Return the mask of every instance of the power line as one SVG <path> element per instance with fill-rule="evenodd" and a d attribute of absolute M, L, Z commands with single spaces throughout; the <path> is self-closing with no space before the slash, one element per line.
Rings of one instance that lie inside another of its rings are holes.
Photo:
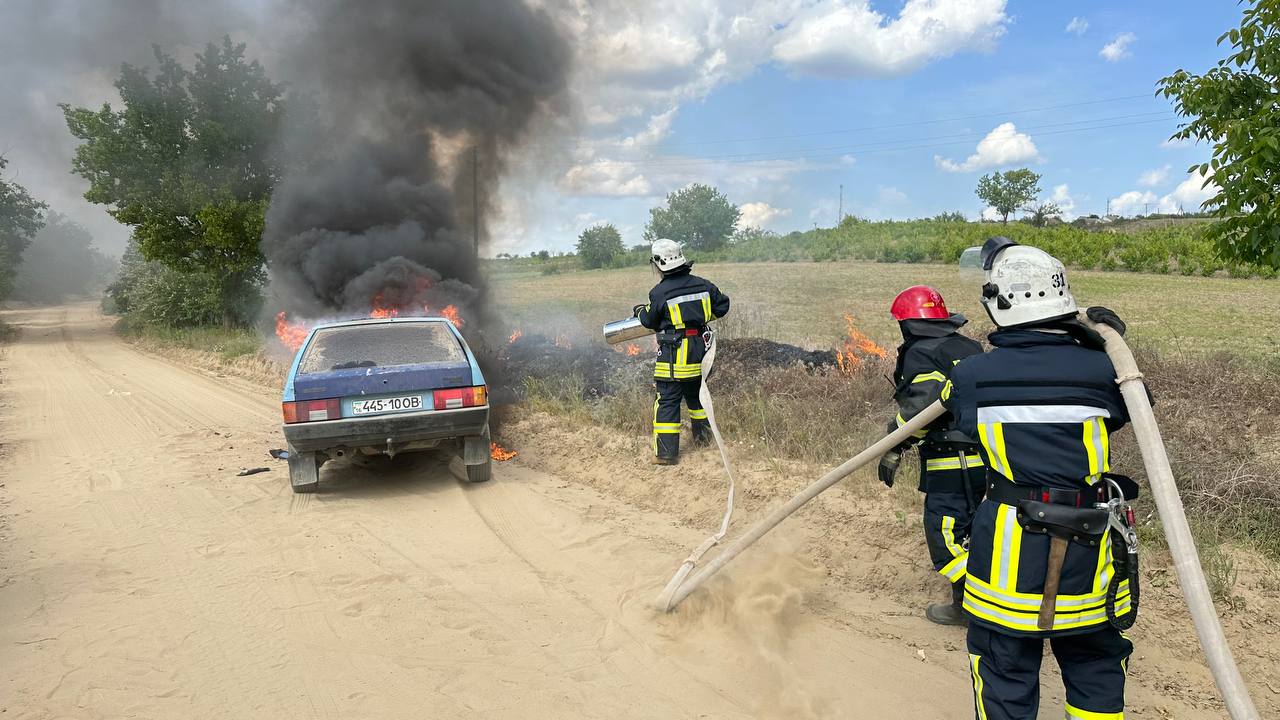
<path fill-rule="evenodd" d="M 1085 101 L 1021 109 L 915 121 L 909 122 L 787 134 L 669 143 L 627 143 L 623 141 L 586 141 L 574 144 L 530 144 L 528 148 L 565 149 L 579 147 L 605 147 L 612 146 L 638 149 L 717 145 L 734 143 L 803 138 L 928 125 L 1018 115 L 1140 99 L 1153 99 L 1153 95 L 1145 93 Z"/>
<path fill-rule="evenodd" d="M 580 164 L 587 166 L 623 166 L 629 168 L 674 168 L 699 166 L 716 162 L 736 164 L 827 159 L 842 157 L 853 152 L 863 155 L 921 149 L 934 149 L 969 144 L 986 136 L 982 133 L 970 133 L 960 136 L 938 136 L 887 141 L 859 146 L 839 146 L 820 148 L 812 148 L 786 152 L 778 151 L 759 153 L 657 160 L 597 160 Z M 1172 116 L 1038 132 L 1036 137 L 1042 137 L 1124 127 L 1139 126 L 1167 122 Z M 1056 123 L 1038 127 L 1060 127 L 1066 124 L 1122 119 L 1127 116 L 1120 116 L 1115 118 L 1097 119 L 1072 123 Z M 511 165 L 533 165 L 533 162 L 518 162 Z M 1149 114 L 1140 114 L 1132 117 L 1144 117 Z M 944 142 L 927 142 L 934 140 L 948 140 Z M 536 164 L 541 168 L 545 163 Z M 958 137 L 964 139 L 949 140 Z"/>

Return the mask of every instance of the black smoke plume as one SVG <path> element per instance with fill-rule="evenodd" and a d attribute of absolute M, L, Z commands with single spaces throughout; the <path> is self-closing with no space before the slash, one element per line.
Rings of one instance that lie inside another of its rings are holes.
<path fill-rule="evenodd" d="M 569 46 L 549 17 L 519 0 L 326 0 L 298 4 L 304 41 L 287 55 L 293 89 L 304 99 L 291 107 L 291 131 L 284 148 L 290 170 L 273 194 L 262 243 L 272 278 L 272 296 L 292 314 L 308 317 L 368 311 L 372 297 L 380 292 L 400 303 L 457 304 L 468 321 L 485 321 L 484 288 L 474 243 L 476 234 L 484 243 L 486 218 L 507 157 L 527 139 L 540 119 L 562 113 L 570 56 Z"/>

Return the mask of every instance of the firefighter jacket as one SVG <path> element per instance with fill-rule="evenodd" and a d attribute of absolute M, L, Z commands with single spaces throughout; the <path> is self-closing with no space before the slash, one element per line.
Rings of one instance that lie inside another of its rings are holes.
<path fill-rule="evenodd" d="M 707 323 L 728 314 L 731 300 L 712 283 L 691 273 L 689 268 L 685 267 L 668 274 L 650 291 L 648 304 L 637 309 L 636 316 L 644 326 L 657 331 L 659 350 L 654 373 L 655 380 L 693 381 L 701 379 L 701 362 L 706 350 L 701 334 Z"/>
<path fill-rule="evenodd" d="M 983 352 L 983 347 L 977 342 L 956 332 L 968 321 L 963 315 L 954 314 L 946 320 L 906 320 L 901 323 L 905 339 L 898 349 L 897 362 L 894 374 L 895 390 L 894 398 L 900 410 L 895 421 L 899 427 L 938 399 L 954 367 L 963 359 Z M 953 450 L 976 444 L 974 439 L 955 430 L 953 417 L 949 414 L 936 420 L 917 434 L 933 450 Z"/>
<path fill-rule="evenodd" d="M 941 397 L 960 431 L 979 438 L 990 484 L 1011 483 L 1035 493 L 1086 491 L 1101 482 L 1111 466 L 1109 436 L 1128 421 L 1112 364 L 1104 352 L 1084 346 L 1068 333 L 1013 328 L 991 334 L 992 352 L 966 359 L 955 367 Z M 963 604 L 974 621 L 1006 634 L 1035 636 L 1086 632 L 1106 623 L 1105 598 L 1114 571 L 1109 532 L 1093 545 L 1070 542 L 1061 576 L 1053 629 L 1042 632 L 1036 626 L 1046 578 L 1050 537 L 1026 530 L 1018 523 L 1016 507 L 991 499 L 995 489 L 988 489 L 988 499 L 978 508 L 972 529 Z M 1118 617 L 1131 612 L 1128 581 L 1120 583 L 1115 610 Z"/>

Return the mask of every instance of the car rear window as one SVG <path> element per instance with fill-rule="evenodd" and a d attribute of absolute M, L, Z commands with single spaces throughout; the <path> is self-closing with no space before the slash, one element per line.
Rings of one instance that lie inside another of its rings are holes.
<path fill-rule="evenodd" d="M 414 322 L 410 323 L 385 323 L 320 329 L 316 332 L 303 357 L 299 367 L 299 373 L 313 373 L 339 369 L 378 367 L 440 362 L 464 362 L 466 357 L 459 342 L 442 322 Z"/>

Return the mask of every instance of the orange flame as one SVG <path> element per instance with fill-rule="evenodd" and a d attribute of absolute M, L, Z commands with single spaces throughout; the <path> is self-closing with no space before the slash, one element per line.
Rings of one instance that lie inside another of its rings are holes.
<path fill-rule="evenodd" d="M 626 344 L 625 351 L 626 355 L 630 357 L 639 355 L 641 352 L 640 346 L 633 343 Z"/>
<path fill-rule="evenodd" d="M 512 459 L 518 455 L 518 451 L 504 449 L 495 442 L 491 442 L 491 455 L 492 459 L 501 462 L 507 461 Z"/>
<path fill-rule="evenodd" d="M 286 312 L 282 311 L 276 315 L 276 327 L 275 332 L 282 344 L 292 352 L 297 352 L 305 340 L 309 330 L 306 326 L 300 323 L 293 323 L 288 321 Z"/>
<path fill-rule="evenodd" d="M 854 318 L 851 314 L 845 314 L 847 338 L 836 353 L 837 363 L 842 372 L 851 374 L 862 366 L 864 356 L 875 356 L 882 359 L 888 357 L 888 351 L 859 330 L 856 326 Z"/>
<path fill-rule="evenodd" d="M 462 327 L 464 323 L 456 306 L 452 305 L 447 305 L 440 313 L 440 315 L 447 319 L 456 327 Z M 430 310 L 424 307 L 424 308 L 429 314 Z"/>
<path fill-rule="evenodd" d="M 509 344 L 513 344 L 522 337 L 523 333 L 521 329 L 517 329 L 511 333 L 508 340 Z"/>

